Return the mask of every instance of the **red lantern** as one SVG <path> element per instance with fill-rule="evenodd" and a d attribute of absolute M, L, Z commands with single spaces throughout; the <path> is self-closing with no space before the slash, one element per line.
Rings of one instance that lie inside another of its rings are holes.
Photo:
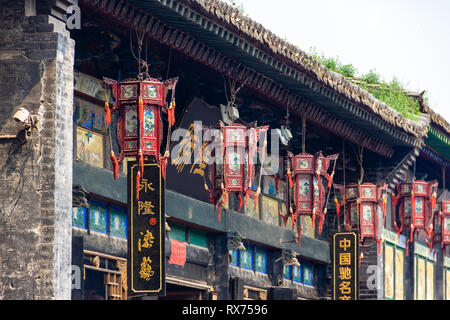
<path fill-rule="evenodd" d="M 168 113 L 169 124 L 168 128 L 172 127 L 174 120 L 175 97 L 174 92 L 178 78 L 169 79 L 163 82 L 152 78 L 148 78 L 143 80 L 137 79 L 129 79 L 119 82 L 104 77 L 104 82 L 112 87 L 112 91 L 115 101 L 111 110 L 107 101 L 105 104 L 105 108 L 107 116 L 107 126 L 109 126 L 111 119 L 111 111 L 120 110 L 120 116 L 117 128 L 117 132 L 120 149 L 119 157 L 117 159 L 111 147 L 111 159 L 113 163 L 114 170 L 114 179 L 118 178 L 118 166 L 124 157 L 137 157 L 139 168 L 136 181 L 136 189 L 138 188 L 143 171 L 144 157 L 146 161 L 150 157 L 162 166 L 164 178 L 165 176 L 165 169 L 168 156 L 168 149 L 162 158 L 160 154 L 160 149 L 163 137 L 163 126 L 161 116 L 161 110 Z M 169 90 L 172 90 L 172 100 L 169 107 L 167 106 L 166 97 Z M 139 197 L 139 193 L 137 189 L 137 197 Z"/>
<path fill-rule="evenodd" d="M 239 206 L 238 211 L 242 210 L 243 196 L 248 199 L 255 176 L 255 167 L 253 158 L 258 149 L 262 152 L 262 162 L 264 160 L 266 145 L 266 137 L 264 134 L 263 146 L 258 147 L 258 142 L 262 133 L 267 131 L 269 126 L 257 127 L 249 127 L 239 124 L 232 124 L 227 126 L 221 125 L 221 133 L 222 155 L 216 155 L 216 161 L 210 168 L 210 179 L 213 187 L 210 191 L 205 183 L 206 188 L 210 193 L 210 202 L 215 205 L 219 205 L 218 217 L 220 222 L 221 212 L 221 208 L 228 198 L 229 192 L 235 192 L 239 198 Z M 260 193 L 259 186 L 254 196 L 255 206 Z"/>
<path fill-rule="evenodd" d="M 442 218 L 441 222 L 442 222 L 441 226 L 442 234 L 441 244 L 442 248 L 446 247 L 446 246 L 450 245 L 450 201 L 443 201 L 442 204 Z"/>
<path fill-rule="evenodd" d="M 359 239 L 361 247 L 361 259 L 363 255 L 363 243 L 366 238 L 374 239 L 378 244 L 378 254 L 380 254 L 382 238 L 378 238 L 379 228 L 384 225 L 386 215 L 387 193 L 387 185 L 378 186 L 370 183 L 364 183 L 362 184 L 352 184 L 345 188 L 345 197 L 343 196 L 344 192 L 344 187 L 340 185 L 336 185 L 335 188 L 340 191 L 342 200 L 346 205 L 346 212 L 344 212 L 344 224 L 347 230 L 359 230 Z M 381 223 L 378 223 L 378 207 L 380 207 L 383 214 Z"/>
<path fill-rule="evenodd" d="M 316 217 L 320 218 L 318 228 L 319 234 L 321 233 L 326 213 L 326 191 L 328 188 L 328 197 L 330 192 L 334 173 L 334 167 L 331 176 L 327 173 L 330 165 L 330 161 L 333 160 L 335 165 L 338 154 L 332 155 L 326 157 L 319 153 L 317 156 L 305 153 L 301 153 L 293 157 L 292 162 L 292 170 L 294 190 L 294 198 L 295 210 L 292 214 L 292 226 L 296 224 L 299 215 L 309 215 L 312 219 L 312 227 L 315 231 L 315 225 Z M 300 224 L 298 233 L 299 244 L 302 226 Z M 288 175 L 290 180 L 290 170 L 288 170 Z"/>
<path fill-rule="evenodd" d="M 408 183 L 400 183 L 397 185 L 398 195 L 400 202 L 400 207 L 399 212 L 401 224 L 399 229 L 396 225 L 397 233 L 402 232 L 405 228 L 409 228 L 410 232 L 410 237 L 409 241 L 412 242 L 414 231 L 425 230 L 429 219 L 431 219 L 433 211 L 436 206 L 436 191 L 438 183 L 436 182 L 426 182 L 422 180 Z"/>

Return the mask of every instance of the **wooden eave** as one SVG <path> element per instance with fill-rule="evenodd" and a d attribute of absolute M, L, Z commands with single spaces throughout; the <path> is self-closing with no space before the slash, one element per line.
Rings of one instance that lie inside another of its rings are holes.
<path fill-rule="evenodd" d="M 189 48 L 187 53 L 194 56 L 201 54 L 196 60 L 213 67 L 220 72 L 216 65 L 221 62 L 226 64 L 230 73 L 242 78 L 249 75 L 249 70 L 260 75 L 260 81 L 252 84 L 283 108 L 287 105 L 295 113 L 300 114 L 312 105 L 318 110 L 308 110 L 324 114 L 322 118 L 308 119 L 317 123 L 335 125 L 342 120 L 355 131 L 360 130 L 353 140 L 359 144 L 363 135 L 370 136 L 384 147 L 373 147 L 370 143 L 366 143 L 368 149 L 388 157 L 392 156 L 394 146 L 411 146 L 420 147 L 423 143 L 423 137 L 427 131 L 422 129 L 429 123 L 404 125 L 404 118 L 392 110 L 395 125 L 389 123 L 364 104 L 356 94 L 353 101 L 318 80 L 308 72 L 297 65 L 296 68 L 253 45 L 212 20 L 207 18 L 180 2 L 167 0 L 130 0 L 126 1 L 112 0 L 80 0 L 81 4 L 122 20 L 131 28 L 138 26 L 145 29 L 162 42 L 181 50 Z M 180 33 L 192 37 L 189 42 L 176 45 Z M 226 61 L 219 61 L 219 55 L 226 56 Z M 159 31 L 162 24 L 171 26 Z M 341 123 L 335 131 L 343 131 Z M 169 31 L 170 27 L 177 31 Z M 257 78 L 252 76 L 253 81 Z"/>

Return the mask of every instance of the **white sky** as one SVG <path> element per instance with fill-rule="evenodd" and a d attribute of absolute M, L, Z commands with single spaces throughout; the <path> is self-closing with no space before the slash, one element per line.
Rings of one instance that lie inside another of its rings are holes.
<path fill-rule="evenodd" d="M 357 68 L 358 75 L 366 73 L 373 69 L 388 82 L 395 76 L 405 85 L 405 89 L 417 92 L 426 90 L 430 106 L 450 123 L 450 90 L 449 86 L 450 68 L 450 0 L 308 0 L 242 0 L 237 2 L 243 5 L 244 13 L 280 37 L 297 46 L 307 53 L 311 47 L 315 47 L 317 52 L 328 57 L 337 57 L 342 64 L 351 64 Z"/>

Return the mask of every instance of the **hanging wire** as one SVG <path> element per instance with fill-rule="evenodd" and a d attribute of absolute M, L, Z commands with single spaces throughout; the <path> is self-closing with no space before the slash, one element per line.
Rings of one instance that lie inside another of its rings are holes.
<path fill-rule="evenodd" d="M 302 112 L 302 153 L 306 153 L 306 117 L 305 112 Z"/>

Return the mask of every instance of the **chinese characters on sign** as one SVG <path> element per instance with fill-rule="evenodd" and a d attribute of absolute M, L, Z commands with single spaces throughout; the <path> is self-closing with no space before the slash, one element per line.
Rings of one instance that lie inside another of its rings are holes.
<path fill-rule="evenodd" d="M 357 257 L 357 235 L 353 232 L 343 232 L 333 234 L 333 252 L 332 250 L 333 258 L 333 300 L 358 300 L 358 280 Z"/>
<path fill-rule="evenodd" d="M 129 269 L 128 275 L 129 279 L 130 296 L 138 294 L 159 295 L 165 295 L 165 262 L 164 249 L 165 239 L 164 235 L 165 227 L 164 200 L 164 182 L 161 176 L 161 170 L 160 166 L 154 163 L 144 164 L 144 173 L 139 186 L 139 200 L 136 199 L 136 191 L 135 184 L 138 167 L 135 162 L 128 161 L 128 200 L 129 228 L 128 239 Z"/>

